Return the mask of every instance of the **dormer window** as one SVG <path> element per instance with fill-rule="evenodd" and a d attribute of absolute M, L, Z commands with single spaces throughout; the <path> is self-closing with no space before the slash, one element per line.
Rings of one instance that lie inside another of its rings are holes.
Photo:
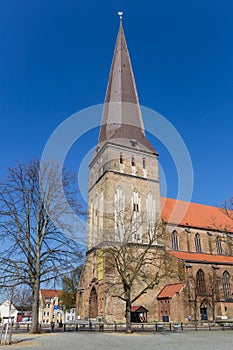
<path fill-rule="evenodd" d="M 137 141 L 135 139 L 131 139 L 130 142 L 130 143 L 132 147 L 136 147 L 137 145 Z"/>

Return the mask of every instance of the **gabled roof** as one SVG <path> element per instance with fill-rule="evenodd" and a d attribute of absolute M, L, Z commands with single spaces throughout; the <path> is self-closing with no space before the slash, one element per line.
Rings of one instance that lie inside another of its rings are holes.
<path fill-rule="evenodd" d="M 161 198 L 162 218 L 164 222 L 188 227 L 199 228 L 209 230 L 224 231 L 233 232 L 233 218 L 227 216 L 224 210 L 220 208 L 205 205 L 168 198 Z"/>
<path fill-rule="evenodd" d="M 138 149 L 146 150 L 153 153 L 157 154 L 153 147 L 146 138 L 142 116 L 132 67 L 123 28 L 122 21 L 121 19 L 115 47 L 114 54 L 110 71 L 103 111 L 99 137 L 98 144 L 100 144 L 109 140 L 116 142 L 121 145 L 122 143 L 121 139 L 129 143 L 130 140 L 136 140 L 138 143 Z"/>
<path fill-rule="evenodd" d="M 157 299 L 162 299 L 167 298 L 172 299 L 175 294 L 180 292 L 185 285 L 184 283 L 178 283 L 176 284 L 172 284 L 164 286 L 161 292 L 158 294 Z"/>
<path fill-rule="evenodd" d="M 201 253 L 192 253 L 177 251 L 170 251 L 169 254 L 176 257 L 176 258 L 189 262 L 200 262 L 216 264 L 233 264 L 233 258 L 232 256 L 216 255 Z"/>
<path fill-rule="evenodd" d="M 141 306 L 131 306 L 131 312 L 148 312 L 148 311 L 144 306 L 140 305 Z"/>
<path fill-rule="evenodd" d="M 40 289 L 41 294 L 43 299 L 48 298 L 58 297 L 58 299 L 61 295 L 62 291 L 60 290 L 44 289 Z"/>

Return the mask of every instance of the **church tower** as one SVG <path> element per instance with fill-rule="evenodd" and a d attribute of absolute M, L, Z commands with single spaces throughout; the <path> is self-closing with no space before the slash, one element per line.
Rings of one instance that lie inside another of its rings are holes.
<path fill-rule="evenodd" d="M 105 272 L 104 261 L 102 255 L 102 248 L 109 244 L 118 244 L 126 239 L 133 244 L 144 244 L 143 234 L 144 230 L 152 229 L 160 215 L 160 192 L 158 166 L 158 155 L 146 137 L 135 81 L 121 18 L 111 67 L 103 110 L 98 143 L 90 164 L 90 170 L 88 194 L 88 213 L 86 249 L 86 260 L 78 291 L 77 314 L 82 317 L 89 317 L 93 318 L 103 316 L 106 320 L 113 321 L 119 319 L 113 312 L 112 303 L 106 295 L 108 281 Z M 133 229 L 126 221 L 129 216 L 133 220 L 138 218 L 139 222 L 137 229 Z"/>

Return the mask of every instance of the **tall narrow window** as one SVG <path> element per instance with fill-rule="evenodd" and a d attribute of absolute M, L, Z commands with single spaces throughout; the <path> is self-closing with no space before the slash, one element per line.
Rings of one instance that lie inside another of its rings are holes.
<path fill-rule="evenodd" d="M 123 155 L 124 154 L 120 153 L 120 164 L 123 164 Z"/>
<path fill-rule="evenodd" d="M 90 202 L 90 209 L 89 224 L 89 229 L 90 245 L 92 246 L 94 244 L 93 229 L 93 225 L 94 211 L 94 207 L 92 199 Z"/>
<path fill-rule="evenodd" d="M 101 191 L 99 201 L 99 233 L 100 239 L 102 239 L 103 227 L 103 220 L 104 204 L 104 194 L 102 189 Z"/>
<path fill-rule="evenodd" d="M 132 240 L 136 242 L 141 241 L 141 229 L 140 216 L 139 195 L 136 189 L 135 189 L 133 193 L 133 209 L 132 228 Z"/>
<path fill-rule="evenodd" d="M 225 299 L 229 299 L 232 298 L 232 294 L 230 282 L 230 276 L 228 272 L 229 271 L 224 271 L 222 278 L 223 290 Z"/>
<path fill-rule="evenodd" d="M 151 239 L 155 233 L 156 219 L 156 214 L 155 201 L 151 192 L 149 192 L 146 201 L 146 208 L 147 216 L 148 230 L 150 237 Z"/>
<path fill-rule="evenodd" d="M 198 294 L 205 294 L 206 292 L 205 282 L 205 278 L 204 273 L 202 269 L 199 269 L 196 275 L 196 289 Z"/>
<path fill-rule="evenodd" d="M 216 240 L 216 244 L 217 254 L 222 255 L 222 249 L 221 240 L 219 236 L 217 236 Z"/>
<path fill-rule="evenodd" d="M 132 175 L 135 176 L 136 174 L 136 169 L 135 165 L 136 165 L 135 161 L 135 157 L 133 155 L 131 159 L 132 171 Z"/>
<path fill-rule="evenodd" d="M 93 241 L 95 245 L 97 241 L 98 240 L 97 235 L 98 237 L 98 206 L 99 202 L 98 200 L 98 196 L 96 193 L 95 197 L 94 206 L 93 228 Z"/>
<path fill-rule="evenodd" d="M 146 169 L 146 160 L 147 159 L 143 158 L 143 169 Z"/>
<path fill-rule="evenodd" d="M 123 191 L 121 187 L 119 187 L 116 189 L 115 196 L 115 240 L 118 241 L 123 241 L 125 237 L 124 232 L 124 196 Z"/>
<path fill-rule="evenodd" d="M 142 168 L 143 172 L 143 176 L 146 177 L 147 176 L 146 167 L 146 160 L 147 159 L 143 158 L 142 162 L 143 170 Z"/>
<path fill-rule="evenodd" d="M 177 250 L 179 249 L 178 236 L 177 231 L 173 231 L 172 234 L 172 248 L 173 250 Z"/>
<path fill-rule="evenodd" d="M 198 232 L 195 236 L 195 244 L 196 252 L 200 253 L 202 251 L 201 246 L 200 234 L 199 236 Z"/>

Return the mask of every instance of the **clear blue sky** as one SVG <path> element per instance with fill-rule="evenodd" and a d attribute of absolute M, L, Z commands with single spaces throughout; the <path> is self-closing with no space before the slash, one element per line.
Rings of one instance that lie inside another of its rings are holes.
<path fill-rule="evenodd" d="M 221 204 L 223 200 L 233 194 L 232 178 L 233 170 L 232 154 L 233 150 L 233 24 L 233 0 L 140 0 L 97 0 L 0 0 L 0 77 L 1 155 L 0 176 L 3 176 L 8 166 L 13 166 L 17 160 L 25 162 L 36 157 L 40 157 L 46 141 L 57 126 L 70 115 L 84 108 L 103 102 L 119 23 L 117 11 L 124 11 L 124 27 L 135 75 L 141 104 L 158 111 L 174 125 L 183 138 L 189 150 L 193 162 L 195 181 L 193 201 L 212 205 Z M 159 143 L 154 145 L 160 154 L 160 160 L 167 174 L 168 182 L 168 196 L 174 197 L 176 183 L 170 173 L 169 157 Z M 71 152 L 74 165 L 96 143 L 97 131 L 83 139 L 83 144 L 78 147 L 79 155 Z"/>

